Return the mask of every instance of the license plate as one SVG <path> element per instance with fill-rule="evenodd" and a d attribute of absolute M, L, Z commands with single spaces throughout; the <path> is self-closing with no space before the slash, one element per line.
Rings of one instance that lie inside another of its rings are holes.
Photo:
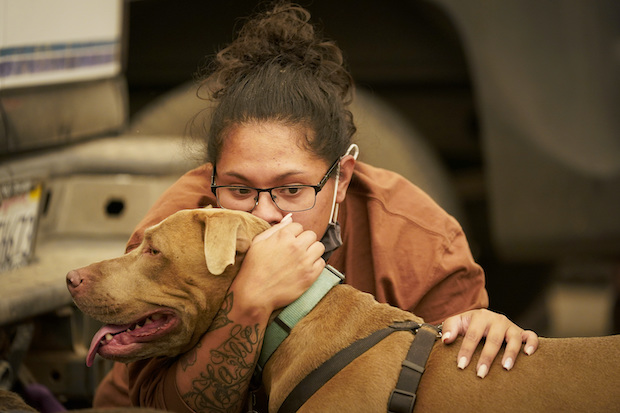
<path fill-rule="evenodd" d="M 20 182 L 0 183 L 0 272 L 20 267 L 28 264 L 32 260 L 33 256 L 42 195 L 42 183 L 29 182 Z"/>

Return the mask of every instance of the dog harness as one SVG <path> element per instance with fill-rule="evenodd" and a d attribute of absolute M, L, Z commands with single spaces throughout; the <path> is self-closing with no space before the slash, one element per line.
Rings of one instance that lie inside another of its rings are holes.
<path fill-rule="evenodd" d="M 393 324 L 351 344 L 337 353 L 308 375 L 296 386 L 286 398 L 280 407 L 278 413 L 294 413 L 317 391 L 328 381 L 351 362 L 385 338 L 396 331 L 410 331 L 416 336 L 412 343 L 405 359 L 401 364 L 401 370 L 396 387 L 392 392 L 389 399 L 387 409 L 387 413 L 412 413 L 416 399 L 416 391 L 419 385 L 427 361 L 436 339 L 440 336 L 440 327 L 427 324 L 419 324 L 413 321 L 406 321 Z"/>
<path fill-rule="evenodd" d="M 427 361 L 436 339 L 441 336 L 441 327 L 409 321 L 395 323 L 351 344 L 337 353 L 303 379 L 286 398 L 277 413 L 294 413 L 318 390 L 328 381 L 351 362 L 395 331 L 409 331 L 416 336 L 402 365 L 396 387 L 392 392 L 387 407 L 388 413 L 412 413 L 416 398 L 416 391 L 420 382 Z M 324 296 L 336 285 L 344 282 L 344 276 L 328 264 L 315 283 L 298 299 L 282 311 L 266 329 L 264 343 L 254 375 L 254 382 L 259 382 L 264 367 L 271 356 L 288 335 L 294 326 L 313 309 Z"/>

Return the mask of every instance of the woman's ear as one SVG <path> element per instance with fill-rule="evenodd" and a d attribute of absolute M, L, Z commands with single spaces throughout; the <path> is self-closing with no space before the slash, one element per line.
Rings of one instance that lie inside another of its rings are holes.
<path fill-rule="evenodd" d="M 345 155 L 340 162 L 340 175 L 339 179 L 336 199 L 336 203 L 342 203 L 346 196 L 346 192 L 349 185 L 351 181 L 356 161 L 355 157 L 351 155 Z"/>

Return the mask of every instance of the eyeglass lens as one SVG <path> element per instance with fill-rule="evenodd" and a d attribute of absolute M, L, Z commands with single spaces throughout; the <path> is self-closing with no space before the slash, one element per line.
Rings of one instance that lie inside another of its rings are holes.
<path fill-rule="evenodd" d="M 313 186 L 286 186 L 273 188 L 269 190 L 259 190 L 247 187 L 229 186 L 217 188 L 216 193 L 219 204 L 222 208 L 249 211 L 253 210 L 258 200 L 259 192 L 269 192 L 273 201 L 279 209 L 289 212 L 296 212 L 310 209 L 314 207 L 316 198 L 316 192 Z"/>

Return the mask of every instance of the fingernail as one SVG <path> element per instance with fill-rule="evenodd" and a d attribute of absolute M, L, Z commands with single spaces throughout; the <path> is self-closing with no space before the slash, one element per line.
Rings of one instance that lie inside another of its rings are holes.
<path fill-rule="evenodd" d="M 467 366 L 467 358 L 465 357 L 461 357 L 458 362 L 458 368 L 463 369 Z"/>
<path fill-rule="evenodd" d="M 532 346 L 530 346 L 525 349 L 525 353 L 528 355 L 531 355 L 534 351 L 534 347 Z"/>
<path fill-rule="evenodd" d="M 442 334 L 442 341 L 444 341 L 444 342 L 449 339 L 450 339 L 451 335 L 451 332 L 446 332 Z"/>
<path fill-rule="evenodd" d="M 292 213 L 288 213 L 287 215 L 282 218 L 280 222 L 283 223 L 290 221 L 292 221 Z"/>
<path fill-rule="evenodd" d="M 483 365 L 480 365 L 477 372 L 477 376 L 481 378 L 483 378 L 487 375 L 488 371 L 488 367 L 486 365 L 482 364 Z"/>
<path fill-rule="evenodd" d="M 507 358 L 504 362 L 503 366 L 506 370 L 510 370 L 513 366 L 513 362 L 512 358 Z"/>

